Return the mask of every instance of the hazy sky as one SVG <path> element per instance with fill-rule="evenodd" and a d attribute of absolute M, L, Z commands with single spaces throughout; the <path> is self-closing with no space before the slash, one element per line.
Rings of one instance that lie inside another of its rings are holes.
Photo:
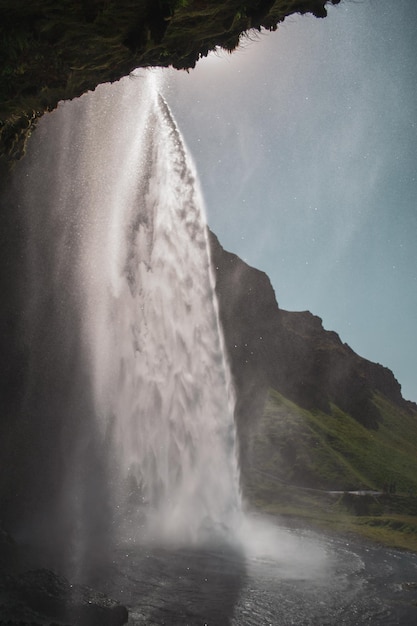
<path fill-rule="evenodd" d="M 325 329 L 334 330 L 360 355 L 393 369 L 407 399 L 417 399 L 417 0 L 343 0 L 323 21 L 310 16 L 291 16 L 275 33 L 259 35 L 258 41 L 245 43 L 235 54 L 214 56 L 202 61 L 190 73 L 169 71 L 165 94 L 196 162 L 206 202 L 208 222 L 224 246 L 270 276 L 280 307 L 289 310 L 308 310 L 322 317 Z"/>

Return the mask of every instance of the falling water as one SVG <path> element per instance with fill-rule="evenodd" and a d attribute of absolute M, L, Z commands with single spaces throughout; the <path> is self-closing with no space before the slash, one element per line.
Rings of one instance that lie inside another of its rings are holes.
<path fill-rule="evenodd" d="M 23 188 L 19 191 L 28 219 L 28 301 L 25 332 L 31 348 L 31 382 L 25 398 L 31 409 L 41 395 L 42 415 L 49 412 L 44 431 L 54 430 L 57 452 L 59 515 L 74 536 L 73 552 L 82 556 L 89 541 L 98 536 L 100 515 L 112 520 L 113 526 L 149 539 L 182 543 L 203 541 L 234 526 L 240 511 L 232 390 L 224 355 L 209 260 L 203 205 L 194 169 L 171 113 L 158 92 L 158 77 L 151 73 L 134 75 L 63 105 L 39 125 L 27 160 Z"/>

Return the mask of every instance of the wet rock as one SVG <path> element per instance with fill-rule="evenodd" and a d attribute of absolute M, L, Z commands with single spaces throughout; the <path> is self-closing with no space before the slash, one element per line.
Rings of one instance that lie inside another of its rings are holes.
<path fill-rule="evenodd" d="M 14 540 L 5 530 L 0 527 L 0 575 L 6 573 L 13 573 L 17 571 L 19 560 L 18 547 Z"/>
<path fill-rule="evenodd" d="M 402 588 L 405 590 L 417 590 L 417 582 L 405 582 L 402 584 Z"/>
<path fill-rule="evenodd" d="M 47 625 L 56 624 L 61 626 L 121 626 L 127 622 L 128 618 L 127 609 L 116 601 L 86 586 L 72 584 L 65 578 L 49 570 L 43 569 L 26 572 L 17 576 L 4 576 L 0 581 L 0 625 L 36 624 Z"/>

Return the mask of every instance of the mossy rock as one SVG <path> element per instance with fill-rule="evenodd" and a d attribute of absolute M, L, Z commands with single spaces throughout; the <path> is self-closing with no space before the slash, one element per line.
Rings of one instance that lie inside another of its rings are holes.
<path fill-rule="evenodd" d="M 2 60 L 0 72 L 0 157 L 15 161 L 24 154 L 26 143 L 39 116 L 55 108 L 60 100 L 72 99 L 104 82 L 111 82 L 119 79 L 139 67 L 159 66 L 186 69 L 194 67 L 198 59 L 219 47 L 232 51 L 239 45 L 241 35 L 253 29 L 274 30 L 289 14 L 310 12 L 320 18 L 326 15 L 326 3 L 337 4 L 340 0 L 233 0 L 219 2 L 215 0 L 88 0 L 41 0 L 31 3 L 3 0 L 0 9 L 0 56 Z"/>

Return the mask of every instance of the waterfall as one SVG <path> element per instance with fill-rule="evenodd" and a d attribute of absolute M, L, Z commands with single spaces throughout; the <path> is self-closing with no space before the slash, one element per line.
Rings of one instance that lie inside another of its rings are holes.
<path fill-rule="evenodd" d="M 49 439 L 39 469 L 52 485 L 32 516 L 44 530 L 48 517 L 47 534 L 68 532 L 73 538 L 71 552 L 84 559 L 92 541 L 102 545 L 103 517 L 120 533 L 150 540 L 192 544 L 226 532 L 236 524 L 240 509 L 232 388 L 223 348 L 210 265 L 203 203 L 194 167 L 168 107 L 158 92 L 158 75 L 149 72 L 130 76 L 116 84 L 101 86 L 77 100 L 62 105 L 40 122 L 19 175 L 18 196 L 27 221 L 27 304 L 25 308 L 25 335 L 29 350 L 29 380 L 25 396 L 25 414 L 39 416 L 35 436 Z"/>

